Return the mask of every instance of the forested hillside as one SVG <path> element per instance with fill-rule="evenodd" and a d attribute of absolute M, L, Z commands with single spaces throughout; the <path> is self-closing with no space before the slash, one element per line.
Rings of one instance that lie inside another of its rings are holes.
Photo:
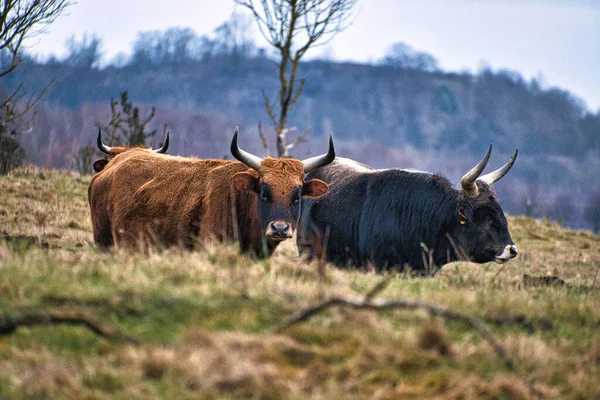
<path fill-rule="evenodd" d="M 491 167 L 504 164 L 516 146 L 520 152 L 515 168 L 496 188 L 505 209 L 510 213 L 553 218 L 571 226 L 593 227 L 597 211 L 600 162 L 600 113 L 590 111 L 574 94 L 524 79 L 516 72 L 483 69 L 476 74 L 440 72 L 433 57 L 401 46 L 378 63 L 362 64 L 315 60 L 301 64 L 299 75 L 306 80 L 302 95 L 289 120 L 299 134 L 310 129 L 310 140 L 294 149 L 294 156 L 301 157 L 325 150 L 327 133 L 334 132 L 339 155 L 354 158 L 377 167 L 417 168 L 442 173 L 455 182 L 482 157 L 490 143 L 494 144 Z M 240 126 L 243 145 L 260 154 L 265 152 L 257 134 L 257 123 L 261 120 L 267 135 L 271 132 L 262 91 L 273 98 L 278 88 L 276 61 L 242 35 L 224 34 L 221 26 L 212 36 L 198 37 L 188 29 L 141 33 L 130 53 L 100 67 L 100 39 L 93 37 L 71 42 L 66 58 L 30 59 L 1 83 L 11 90 L 24 81 L 28 93 L 40 92 L 53 78 L 56 82 L 40 103 L 32 130 L 19 138 L 30 161 L 45 167 L 74 168 L 73 154 L 83 146 L 94 142 L 97 122 L 107 123 L 110 118 L 110 100 L 126 90 L 131 100 L 145 112 L 155 105 L 156 115 L 152 122 L 159 133 L 152 142 L 159 143 L 163 125 L 167 124 L 172 133 L 170 153 L 203 157 L 228 156 L 228 144 L 235 125 Z"/>

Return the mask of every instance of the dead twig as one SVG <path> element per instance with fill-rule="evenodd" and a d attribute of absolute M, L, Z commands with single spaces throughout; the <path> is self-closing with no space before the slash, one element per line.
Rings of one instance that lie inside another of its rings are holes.
<path fill-rule="evenodd" d="M 501 265 L 501 266 L 493 277 L 488 283 L 486 286 L 486 288 L 493 284 L 498 277 L 503 271 L 505 268 L 507 263 L 505 263 Z"/>
<path fill-rule="evenodd" d="M 449 241 L 455 252 L 455 253 L 460 261 L 466 261 L 466 262 L 470 261 L 470 260 L 464 249 L 460 248 L 456 243 L 449 233 L 446 233 L 446 236 Z"/>
<path fill-rule="evenodd" d="M 334 297 L 320 303 L 298 311 L 286 319 L 275 331 L 281 332 L 298 323 L 303 322 L 328 309 L 334 307 L 343 307 L 358 310 L 383 311 L 392 310 L 424 310 L 428 312 L 432 315 L 443 317 L 445 319 L 461 322 L 470 327 L 478 331 L 484 339 L 488 342 L 510 371 L 514 372 L 528 387 L 533 396 L 540 397 L 541 395 L 529 380 L 526 379 L 522 369 L 514 360 L 509 357 L 505 348 L 493 334 L 483 321 L 475 317 L 460 313 L 440 306 L 419 301 L 407 300 L 373 301 L 367 296 L 366 301 Z M 375 288 L 379 287 L 380 283 Z"/>
<path fill-rule="evenodd" d="M 66 310 L 53 310 L 55 311 L 34 312 L 36 311 L 0 315 L 0 335 L 6 335 L 14 333 L 17 328 L 21 327 L 45 325 L 58 325 L 62 324 L 83 326 L 95 333 L 112 341 L 122 341 L 134 344 L 139 344 L 139 340 L 122 332 L 119 329 L 112 327 L 93 314 L 84 311 Z"/>
<path fill-rule="evenodd" d="M 308 137 L 310 133 L 310 129 L 307 129 L 291 143 L 286 145 L 286 150 L 291 150 L 296 146 L 301 143 L 304 143 L 308 141 L 307 137 Z M 296 129 L 293 127 L 289 128 L 288 127 L 288 132 Z"/>
<path fill-rule="evenodd" d="M 385 277 L 379 282 L 366 294 L 364 299 L 363 302 L 367 303 L 371 301 L 374 297 L 384 290 L 388 285 L 390 283 L 391 279 L 390 277 Z"/>
<path fill-rule="evenodd" d="M 263 146 L 266 156 L 270 156 L 270 151 L 267 139 L 263 131 L 262 124 L 261 120 L 258 123 L 258 134 Z"/>
<path fill-rule="evenodd" d="M 423 251 L 421 254 L 425 271 L 425 275 L 428 276 L 433 276 L 434 274 L 433 255 L 433 250 L 430 250 L 428 246 L 423 242 L 421 242 L 420 245 Z"/>

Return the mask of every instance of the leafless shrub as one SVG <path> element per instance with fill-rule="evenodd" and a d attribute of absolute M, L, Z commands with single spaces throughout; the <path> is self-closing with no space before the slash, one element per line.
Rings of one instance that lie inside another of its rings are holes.
<path fill-rule="evenodd" d="M 96 148 L 90 145 L 88 145 L 79 149 L 73 156 L 77 170 L 84 175 L 91 175 L 93 172 L 93 158 L 96 153 Z"/>
<path fill-rule="evenodd" d="M 262 93 L 267 113 L 276 130 L 277 151 L 279 157 L 288 157 L 292 148 L 299 143 L 305 141 L 308 130 L 289 144 L 286 138 L 287 133 L 294 129 L 287 126 L 289 112 L 297 102 L 304 88 L 305 79 L 297 79 L 298 68 L 301 59 L 309 49 L 326 43 L 349 24 L 348 20 L 357 0 L 316 0 L 298 1 L 276 0 L 235 0 L 236 3 L 250 10 L 254 16 L 261 33 L 267 41 L 279 53 L 279 65 L 278 69 L 280 86 L 278 97 L 278 102 L 273 102 L 263 89 Z"/>
<path fill-rule="evenodd" d="M 44 26 L 52 23 L 72 2 L 65 0 L 39 0 L 35 1 L 23 0 L 6 0 L 1 3 L 0 18 L 0 51 L 3 59 L 0 63 L 0 78 L 12 73 L 22 62 L 21 47 L 25 39 L 33 37 L 42 32 Z M 10 170 L 19 166 L 25 158 L 25 151 L 15 139 L 16 136 L 31 129 L 31 123 L 35 114 L 30 118 L 25 118 L 34 108 L 36 104 L 52 84 L 51 82 L 40 93 L 32 95 L 25 101 L 23 100 L 27 93 L 23 88 L 22 82 L 11 94 L 0 93 L 0 175 L 7 174 Z"/>

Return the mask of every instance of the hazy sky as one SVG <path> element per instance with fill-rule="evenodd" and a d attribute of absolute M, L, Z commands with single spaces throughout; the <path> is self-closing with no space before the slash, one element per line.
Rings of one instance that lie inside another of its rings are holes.
<path fill-rule="evenodd" d="M 542 77 L 545 87 L 558 86 L 568 90 L 584 100 L 591 110 L 600 110 L 600 1 L 594 0 L 359 0 L 352 25 L 326 46 L 312 51 L 314 56 L 325 54 L 334 59 L 364 61 L 380 59 L 392 43 L 402 41 L 418 50 L 427 52 L 437 58 L 442 68 L 451 71 L 468 70 L 475 72 L 483 65 L 488 65 L 494 69 L 506 68 L 519 71 L 527 78 Z M 81 0 L 69 9 L 69 15 L 61 17 L 50 26 L 47 33 L 31 44 L 31 51 L 43 54 L 63 54 L 65 39 L 75 33 L 80 39 L 83 32 L 94 33 L 102 37 L 105 59 L 109 59 L 120 52 L 128 52 L 139 31 L 160 30 L 170 27 L 190 27 L 198 34 L 210 33 L 232 14 L 235 8 L 232 1 L 224 0 L 108 0 Z"/>

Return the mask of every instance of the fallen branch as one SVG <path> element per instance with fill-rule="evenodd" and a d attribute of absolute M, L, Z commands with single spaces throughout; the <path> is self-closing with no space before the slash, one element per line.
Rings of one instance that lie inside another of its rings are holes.
<path fill-rule="evenodd" d="M 118 329 L 110 326 L 96 316 L 87 312 L 68 310 L 62 310 L 58 311 L 32 312 L 26 312 L 0 315 L 0 335 L 6 335 L 14 333 L 18 327 L 45 325 L 58 325 L 62 324 L 83 326 L 95 333 L 112 341 L 122 341 L 134 344 L 140 344 L 137 339 L 124 333 Z"/>
<path fill-rule="evenodd" d="M 478 331 L 486 341 L 490 344 L 509 370 L 515 373 L 528 387 L 533 396 L 540 397 L 541 395 L 529 380 L 527 380 L 521 368 L 509 357 L 505 348 L 492 333 L 482 320 L 475 317 L 464 314 L 439 306 L 419 301 L 405 300 L 379 301 L 371 301 L 372 296 L 368 296 L 363 300 L 346 299 L 338 297 L 334 297 L 315 305 L 299 311 L 287 318 L 282 325 L 277 328 L 277 332 L 281 332 L 298 323 L 306 321 L 316 315 L 332 307 L 344 307 L 359 310 L 381 311 L 402 309 L 407 310 L 425 310 L 431 314 L 442 317 L 448 320 L 452 320 L 461 322 Z M 378 288 L 384 282 L 381 282 L 375 287 Z"/>
<path fill-rule="evenodd" d="M 269 148 L 268 141 L 263 131 L 262 127 L 262 123 L 260 120 L 258 123 L 258 134 L 263 146 L 265 153 L 266 156 L 270 156 L 270 152 Z"/>

